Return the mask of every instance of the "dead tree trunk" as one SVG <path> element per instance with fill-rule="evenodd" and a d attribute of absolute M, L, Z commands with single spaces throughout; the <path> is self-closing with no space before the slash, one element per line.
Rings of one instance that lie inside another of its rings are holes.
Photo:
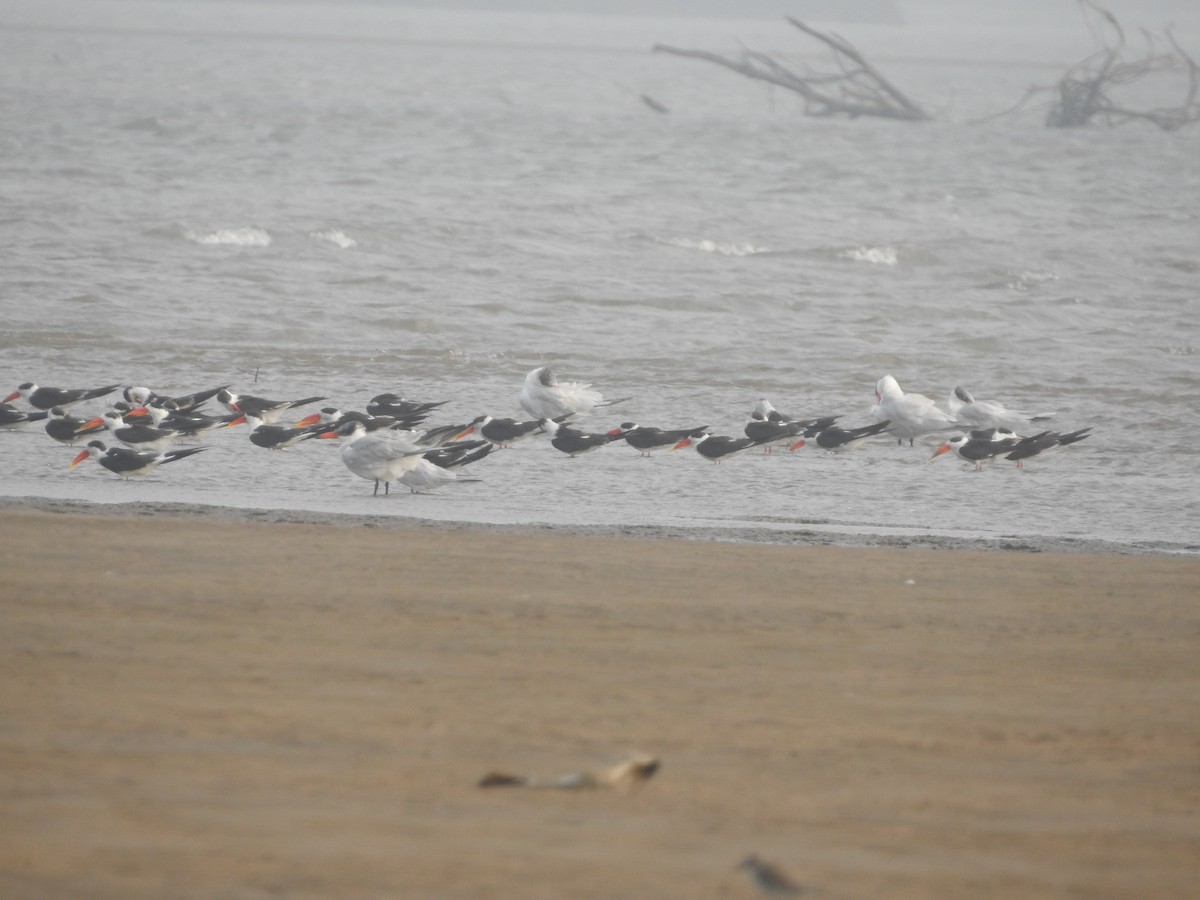
<path fill-rule="evenodd" d="M 766 53 L 744 50 L 739 57 L 727 57 L 706 51 L 655 45 L 654 51 L 711 62 L 753 79 L 764 81 L 795 92 L 804 99 L 806 115 L 816 116 L 872 116 L 911 121 L 927 121 L 929 116 L 869 63 L 855 47 L 839 36 L 818 31 L 793 17 L 785 17 L 790 24 L 824 44 L 832 51 L 837 72 L 795 72 Z"/>
<path fill-rule="evenodd" d="M 1015 107 L 1002 115 L 1010 115 L 1044 107 L 1046 126 L 1058 128 L 1075 128 L 1088 126 L 1098 122 L 1111 126 L 1137 120 L 1149 122 L 1164 130 L 1173 131 L 1200 120 L 1200 67 L 1184 52 L 1168 28 L 1163 35 L 1171 51 L 1161 53 L 1154 48 L 1155 38 L 1146 32 L 1149 48 L 1137 58 L 1128 58 L 1126 33 L 1114 15 L 1089 0 L 1079 0 L 1085 11 L 1097 17 L 1100 33 L 1109 32 L 1110 38 L 1102 37 L 1103 49 L 1072 66 L 1054 86 L 1031 88 Z M 1186 73 L 1187 87 L 1182 103 L 1176 106 L 1150 109 L 1138 109 L 1119 102 L 1114 95 L 1115 90 L 1152 75 L 1174 73 L 1181 69 Z M 1030 102 L 1049 93 L 1052 98 L 1039 104 Z"/>

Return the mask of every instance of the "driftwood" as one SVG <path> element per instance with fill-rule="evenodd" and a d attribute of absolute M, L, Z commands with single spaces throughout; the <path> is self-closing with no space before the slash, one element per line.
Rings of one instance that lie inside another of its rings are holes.
<path fill-rule="evenodd" d="M 1200 68 L 1178 44 L 1168 27 L 1161 37 L 1170 50 L 1159 50 L 1157 37 L 1143 30 L 1148 48 L 1140 55 L 1131 58 L 1124 29 L 1113 14 L 1089 0 L 1079 0 L 1084 13 L 1093 15 L 1102 49 L 1072 66 L 1055 85 L 1031 88 L 1016 106 L 998 115 L 1007 116 L 1044 108 L 1046 126 L 1057 128 L 1078 128 L 1098 123 L 1113 126 L 1132 121 L 1146 121 L 1168 131 L 1173 131 L 1200 120 Z M 1183 70 L 1186 76 L 1187 88 L 1181 103 L 1172 107 L 1140 109 L 1119 102 L 1114 95 L 1115 90 L 1153 75 L 1169 74 Z"/>
<path fill-rule="evenodd" d="M 711 62 L 753 79 L 764 81 L 797 93 L 804 99 L 805 114 L 813 116 L 870 116 L 912 121 L 927 121 L 929 116 L 867 61 L 853 45 L 835 34 L 821 32 L 792 17 L 785 17 L 790 24 L 822 43 L 832 51 L 837 72 L 795 71 L 768 54 L 745 49 L 737 59 L 702 50 L 683 49 L 660 44 L 653 47 L 654 51 Z"/>
<path fill-rule="evenodd" d="M 625 792 L 641 786 L 655 774 L 661 766 L 661 762 L 657 757 L 635 754 L 613 765 L 593 770 L 574 772 L 548 779 L 528 775 L 494 771 L 485 774 L 477 783 L 480 788 L 510 787 L 537 788 L 549 788 L 567 790 L 586 790 L 602 788 L 610 788 Z"/>

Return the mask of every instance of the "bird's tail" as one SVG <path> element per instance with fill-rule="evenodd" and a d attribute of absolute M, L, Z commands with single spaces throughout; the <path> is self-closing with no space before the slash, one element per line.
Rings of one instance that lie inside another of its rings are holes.
<path fill-rule="evenodd" d="M 163 464 L 179 460 L 204 451 L 208 449 L 207 447 L 193 447 L 191 448 L 184 448 L 168 451 L 164 455 Z"/>
<path fill-rule="evenodd" d="M 288 408 L 293 408 L 304 405 L 325 400 L 329 398 L 321 396 L 315 396 L 293 401 L 288 404 Z"/>
<path fill-rule="evenodd" d="M 633 398 L 631 397 L 625 397 L 612 400 L 603 401 L 596 404 L 597 408 L 610 406 L 625 402 Z"/>

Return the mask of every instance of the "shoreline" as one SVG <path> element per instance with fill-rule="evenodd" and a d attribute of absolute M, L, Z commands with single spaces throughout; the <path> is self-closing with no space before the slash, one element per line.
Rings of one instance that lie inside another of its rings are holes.
<path fill-rule="evenodd" d="M 807 891 L 830 900 L 876 897 L 1127 898 L 1188 896 L 1200 875 L 1195 699 L 1200 693 L 1200 561 L 1192 558 L 724 543 L 451 527 L 350 527 L 267 517 L 254 521 L 166 515 L 141 506 L 112 515 L 5 507 L 0 512 L 11 564 L 0 600 L 0 829 L 0 891 L 7 895 L 117 898 L 479 896 L 558 898 L 756 896 L 738 861 L 753 853 L 780 866 Z M 568 772 L 597 772 L 636 752 L 662 764 L 638 790 L 481 788 L 497 772 L 550 784 Z"/>
<path fill-rule="evenodd" d="M 988 537 L 963 537 L 886 528 L 878 530 L 812 523 L 798 527 L 752 527 L 564 524 L 531 522 L 497 523 L 378 514 L 333 513 L 316 510 L 225 506 L 212 504 L 145 501 L 101 502 L 33 496 L 0 496 L 0 512 L 30 510 L 69 514 L 132 517 L 161 516 L 192 521 L 326 525 L 335 527 L 416 528 L 438 531 L 513 534 L 556 534 L 583 537 L 621 537 L 635 539 L 807 547 L 883 548 L 1129 556 L 1150 556 L 1167 558 L 1200 556 L 1200 546 L 1185 543 L 1145 542 L 1126 544 L 1095 539 L 1031 535 Z"/>

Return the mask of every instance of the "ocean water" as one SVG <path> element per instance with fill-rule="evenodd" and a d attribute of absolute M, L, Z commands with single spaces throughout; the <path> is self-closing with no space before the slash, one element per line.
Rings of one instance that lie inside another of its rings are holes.
<path fill-rule="evenodd" d="M 283 454 L 252 447 L 243 427 L 211 436 L 207 453 L 124 483 L 91 463 L 66 471 L 73 454 L 34 427 L 0 435 L 1 495 L 113 503 L 167 502 L 493 523 L 833 538 L 845 534 L 1112 542 L 1132 549 L 1192 553 L 1200 549 L 1200 489 L 1194 454 L 1200 332 L 1200 128 L 1169 135 L 1142 125 L 1082 131 L 1046 130 L 1037 116 L 984 121 L 1091 51 L 1085 29 L 971 28 L 969 23 L 839 28 L 937 117 L 926 125 L 804 118 L 791 97 L 716 67 L 649 52 L 655 42 L 735 53 L 739 44 L 821 60 L 782 22 L 450 12 L 358 3 L 62 2 L 12 3 L 0 28 L 0 303 L 5 391 L 24 381 L 63 387 L 137 383 L 175 394 L 230 382 L 243 392 L 287 399 L 321 393 L 342 409 L 361 408 L 380 391 L 447 402 L 429 424 L 515 414 L 523 375 L 540 364 L 628 401 L 587 421 L 598 431 L 625 420 L 738 434 L 760 396 L 793 415 L 841 414 L 847 424 L 866 423 L 881 374 L 942 402 L 956 385 L 1023 410 L 1054 410 L 1056 429 L 1095 428 L 1091 439 L 1018 470 L 1004 462 L 977 473 L 953 458 L 927 464 L 935 438 L 910 448 L 882 438 L 850 454 L 747 454 L 716 467 L 688 451 L 642 459 L 622 443 L 570 460 L 541 440 L 498 452 L 473 468 L 481 482 L 380 500 L 341 464 L 334 442 L 309 442 Z M 1170 83 L 1142 87 L 1150 101 L 1174 102 Z"/>

